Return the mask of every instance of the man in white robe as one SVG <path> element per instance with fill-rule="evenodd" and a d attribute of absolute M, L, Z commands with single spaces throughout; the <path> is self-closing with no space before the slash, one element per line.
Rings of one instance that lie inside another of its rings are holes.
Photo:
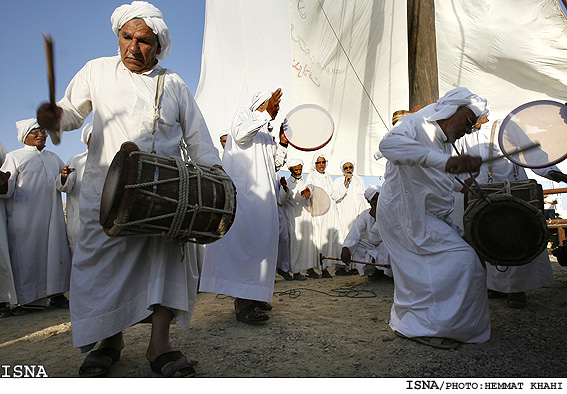
<path fill-rule="evenodd" d="M 6 207 L 10 257 L 19 307 L 13 312 L 19 314 L 24 313 L 26 308 L 35 307 L 42 308 L 46 306 L 47 298 L 51 297 L 52 304 L 61 307 L 68 307 L 68 303 L 63 293 L 69 291 L 69 283 L 71 258 L 65 230 L 65 221 L 60 191 L 56 191 L 56 179 L 64 165 L 61 159 L 54 153 L 45 149 L 46 133 L 39 125 L 35 118 L 16 122 L 19 141 L 25 144 L 23 148 L 8 153 L 0 170 L 11 174 L 9 180 L 0 190 L 0 198 L 6 199 Z M 33 240 L 33 247 L 30 247 L 30 240 Z"/>
<path fill-rule="evenodd" d="M 340 166 L 343 176 L 335 179 L 333 183 L 333 190 L 332 197 L 336 202 L 339 219 L 339 241 L 343 242 L 351 229 L 360 213 L 369 207 L 368 203 L 364 197 L 366 187 L 363 179 L 359 176 L 354 174 L 355 161 L 349 160 L 344 160 Z M 346 267 L 347 271 L 351 270 L 355 267 L 350 265 Z"/>
<path fill-rule="evenodd" d="M 328 211 L 324 214 L 312 217 L 313 233 L 313 240 L 316 256 L 320 254 L 330 257 L 336 257 L 340 254 L 341 244 L 339 237 L 339 217 L 336 202 L 332 199 L 333 189 L 333 180 L 326 172 L 326 167 L 328 163 L 327 157 L 324 152 L 314 153 L 312 164 L 312 168 L 305 181 L 308 186 L 315 186 L 320 188 L 326 192 L 330 203 Z M 328 269 L 336 265 L 329 260 L 324 260 L 322 268 L 322 276 L 327 277 L 331 276 Z M 343 275 L 347 272 L 341 266 L 335 271 L 337 275 Z"/>
<path fill-rule="evenodd" d="M 81 141 L 87 145 L 87 150 L 70 158 L 56 180 L 56 186 L 58 191 L 67 193 L 66 208 L 66 222 L 67 236 L 71 252 L 73 256 L 80 227 L 79 208 L 79 198 L 88 152 L 88 147 L 92 130 L 92 123 L 88 123 L 82 130 Z"/>
<path fill-rule="evenodd" d="M 14 282 L 9 252 L 8 239 L 8 232 L 6 218 L 5 200 L 0 198 L 0 318 L 5 317 L 9 317 L 11 313 L 10 305 L 17 305 L 17 297 Z M 0 142 L 0 166 L 2 165 L 8 152 L 4 146 Z M 10 175 L 2 172 L 0 175 L 0 184 L 5 184 L 9 179 Z"/>
<path fill-rule="evenodd" d="M 288 191 L 280 189 L 280 195 L 284 195 L 283 201 L 289 234 L 289 245 L 290 271 L 293 275 L 293 279 L 302 279 L 301 271 L 307 271 L 307 276 L 313 278 L 318 278 L 318 274 L 314 270 L 318 264 L 312 240 L 311 203 L 310 198 L 311 194 L 302 176 L 303 161 L 299 159 L 293 159 L 288 162 L 288 168 L 291 174 L 287 181 L 287 185 Z"/>
<path fill-rule="evenodd" d="M 525 292 L 533 289 L 554 285 L 554 278 L 547 248 L 530 263 L 519 266 L 496 266 L 492 264 L 487 264 L 487 285 L 489 298 L 506 298 L 507 306 L 518 309 L 525 308 L 527 304 Z M 503 156 L 497 140 L 501 120 L 496 121 L 477 125 L 478 131 L 470 134 L 459 140 L 458 149 L 463 149 L 465 153 L 485 158 Z M 498 183 L 508 180 L 512 181 L 527 180 L 528 177 L 524 168 L 512 163 L 506 157 L 496 161 L 482 164 L 479 175 L 475 178 L 479 184 Z M 558 182 L 567 180 L 567 176 L 560 171 L 556 165 L 544 168 L 531 170 L 536 174 L 554 181 Z"/>
<path fill-rule="evenodd" d="M 487 341 L 490 337 L 490 319 L 486 286 L 486 273 L 474 249 L 465 242 L 457 227 L 448 219 L 453 207 L 454 174 L 477 171 L 482 163 L 480 158 L 466 155 L 451 156 L 452 143 L 471 131 L 478 118 L 487 114 L 487 101 L 465 88 L 457 88 L 450 91 L 435 103 L 427 106 L 416 113 L 402 117 L 380 143 L 380 151 L 388 160 L 382 192 L 379 199 L 375 228 L 381 236 L 390 256 L 395 284 L 394 303 L 391 310 L 390 326 L 397 334 L 431 346 L 443 348 L 454 348 L 461 342 L 474 343 Z"/>
<path fill-rule="evenodd" d="M 99 348 L 88 355 L 79 372 L 80 377 L 106 376 L 113 364 L 119 360 L 124 343 L 122 331 L 143 320 L 151 320 L 152 330 L 146 355 L 152 371 L 164 376 L 195 376 L 195 371 L 180 351 L 174 351 L 169 340 L 169 328 L 172 321 L 185 328 L 189 324 L 196 297 L 198 277 L 197 258 L 184 259 L 183 247 L 156 237 L 108 237 L 99 223 L 101 193 L 110 163 L 125 141 L 134 141 L 142 151 L 151 152 L 154 137 L 156 154 L 163 156 L 180 156 L 180 139 L 186 143 L 189 156 L 197 165 L 220 166 L 220 159 L 199 109 L 184 81 L 172 71 L 164 69 L 157 63 L 169 55 L 171 46 L 169 31 L 160 10 L 148 3 L 138 1 L 117 7 L 111 17 L 112 29 L 118 37 L 119 55 L 91 60 L 73 78 L 56 109 L 45 103 L 38 109 L 38 117 L 54 135 L 81 127 L 86 117 L 93 111 L 93 129 L 84 176 L 80 194 L 80 226 L 78 240 L 73 259 L 71 286 L 71 316 L 74 346 L 88 352 L 100 340 Z M 161 106 L 156 105 L 156 88 L 159 74 L 165 75 Z"/>
<path fill-rule="evenodd" d="M 280 88 L 273 93 L 267 90 L 256 93 L 249 107 L 242 108 L 236 113 L 232 123 L 223 155 L 222 163 L 225 170 L 231 177 L 237 189 L 236 215 L 230 230 L 222 239 L 206 247 L 200 291 L 229 295 L 235 298 L 234 304 L 237 320 L 251 324 L 264 324 L 270 317 L 264 312 L 271 307 L 269 303 L 272 299 L 277 260 L 279 236 L 278 204 L 276 198 L 276 189 L 279 184 L 276 171 L 277 165 L 276 160 L 278 147 L 282 147 L 281 141 L 276 143 L 271 122 L 278 114 L 282 93 Z"/>
<path fill-rule="evenodd" d="M 351 229 L 344 240 L 341 255 L 341 259 L 348 267 L 351 263 L 351 260 L 361 261 L 369 263 L 376 263 L 382 265 L 390 265 L 390 260 L 385 246 L 379 233 L 375 231 L 371 231 L 375 224 L 376 220 L 376 209 L 381 187 L 377 185 L 371 185 L 365 191 L 364 195 L 371 207 L 360 213 Z M 392 278 L 391 268 L 355 263 L 361 277 L 366 275 L 373 280 L 385 275 Z"/>

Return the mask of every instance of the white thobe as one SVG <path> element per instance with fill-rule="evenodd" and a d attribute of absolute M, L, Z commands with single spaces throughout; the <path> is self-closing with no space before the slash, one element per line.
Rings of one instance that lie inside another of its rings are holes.
<path fill-rule="evenodd" d="M 12 304 L 17 304 L 17 297 L 13 278 L 13 274 L 9 252 L 8 239 L 8 233 L 6 217 L 5 200 L 0 198 L 0 303 L 6 302 Z M 7 153 L 8 153 L 4 146 L 0 142 L 0 167 L 5 159 Z"/>
<path fill-rule="evenodd" d="M 186 249 L 196 257 L 183 260 L 182 246 L 168 243 L 157 237 L 108 237 L 99 223 L 99 213 L 103 186 L 110 163 L 124 141 L 134 141 L 142 151 L 151 152 L 155 94 L 160 65 L 155 65 L 150 71 L 140 74 L 132 73 L 122 63 L 119 56 L 91 60 L 74 77 L 66 90 L 65 97 L 58 103 L 64 110 L 61 129 L 68 130 L 80 128 L 88 114 L 93 110 L 93 129 L 84 176 L 80 194 L 80 229 L 72 265 L 70 300 L 74 347 L 84 346 L 111 336 L 148 317 L 152 312 L 153 305 L 158 304 L 173 310 L 177 324 L 185 328 L 189 323 L 196 297 L 198 276 L 196 247 Z M 182 137 L 188 147 L 189 156 L 197 164 L 212 166 L 221 163 L 204 120 L 187 86 L 177 74 L 168 69 L 164 82 L 164 88 L 154 145 L 159 156 L 180 156 L 179 143 Z"/>
<path fill-rule="evenodd" d="M 277 145 L 271 134 L 269 123 L 271 118 L 267 111 L 251 111 L 246 107 L 236 113 L 230 129 L 222 160 L 223 167 L 231 177 L 236 187 L 237 193 L 236 214 L 231 228 L 222 239 L 206 247 L 205 258 L 199 291 L 224 294 L 239 298 L 270 302 L 272 298 L 278 251 L 279 231 L 278 207 L 276 197 L 277 174 L 275 161 Z"/>
<path fill-rule="evenodd" d="M 346 237 L 342 246 L 348 248 L 351 254 L 351 260 L 362 261 L 372 263 L 374 258 L 374 263 L 385 265 L 391 265 L 388 253 L 380 235 L 377 231 L 371 231 L 375 224 L 375 218 L 370 215 L 370 209 L 366 209 L 358 216 Z M 387 276 L 392 277 L 392 272 L 390 268 L 374 266 L 375 268 L 383 271 Z M 365 264 L 355 263 L 361 277 L 365 274 Z"/>
<path fill-rule="evenodd" d="M 279 236 L 277 261 L 276 268 L 288 272 L 290 271 L 289 250 L 289 233 L 285 211 L 283 204 L 285 204 L 284 197 L 285 193 L 281 187 L 276 189 L 278 193 L 277 197 L 278 201 L 278 220 L 279 228 L 278 232 Z"/>
<path fill-rule="evenodd" d="M 296 178 L 291 176 L 287 179 L 288 193 L 281 189 L 280 194 L 285 194 L 285 206 L 284 204 L 289 235 L 289 248 L 290 272 L 295 273 L 313 268 L 318 268 L 318 264 L 312 240 L 312 225 L 310 209 L 310 200 L 301 196 L 301 192 L 306 189 L 306 184 L 303 178 Z"/>
<path fill-rule="evenodd" d="M 70 252 L 66 236 L 65 221 L 60 192 L 56 190 L 56 178 L 64 166 L 63 162 L 56 154 L 45 149 L 40 151 L 36 147 L 26 145 L 22 148 L 8 153 L 1 170 L 11 174 L 8 184 L 8 192 L 0 196 L 6 199 L 6 207 L 10 255 L 18 303 L 28 304 L 69 290 L 70 263 L 71 265 Z"/>
<path fill-rule="evenodd" d="M 321 188 L 329 195 L 330 203 L 329 209 L 325 214 L 312 217 L 313 233 L 313 240 L 316 255 L 322 254 L 328 257 L 337 257 L 340 255 L 341 243 L 339 236 L 339 228 L 340 224 L 336 202 L 332 199 L 333 185 L 333 181 L 329 175 L 320 173 L 314 169 L 308 175 L 306 179 L 306 184 L 316 186 Z M 330 260 L 323 260 L 323 268 L 327 268 L 335 266 Z"/>
<path fill-rule="evenodd" d="M 345 177 L 340 177 L 336 178 L 333 183 L 333 190 L 332 197 L 336 202 L 339 218 L 339 240 L 343 241 L 354 224 L 359 214 L 364 210 L 369 208 L 369 204 L 364 197 L 365 187 L 364 181 L 358 174 L 353 176 L 347 188 L 344 183 Z"/>
<path fill-rule="evenodd" d="M 390 256 L 395 283 L 394 302 L 391 311 L 390 327 L 408 337 L 425 336 L 450 338 L 462 342 L 484 342 L 490 338 L 490 319 L 486 287 L 486 273 L 475 251 L 466 243 L 448 217 L 453 208 L 453 177 L 444 171 L 451 145 L 445 143 L 446 136 L 436 122 L 428 122 L 418 114 L 411 114 L 404 117 L 380 142 L 380 151 L 388 160 L 385 177 L 378 203 L 376 226 Z"/>
<path fill-rule="evenodd" d="M 493 290 L 505 293 L 523 292 L 545 286 L 550 286 L 554 284 L 553 272 L 547 249 L 546 249 L 531 262 L 520 266 L 497 266 L 487 263 L 487 288 Z M 489 158 L 491 132 L 492 124 L 487 123 L 477 132 L 466 135 L 461 144 L 467 153 L 485 158 Z M 525 169 L 512 163 L 506 158 L 491 162 L 492 182 L 497 183 L 507 180 L 511 181 L 528 179 Z M 479 184 L 489 183 L 489 163 L 483 163 L 479 175 L 476 179 Z M 560 171 L 555 165 L 541 169 L 531 169 L 537 174 L 544 177 L 548 177 L 551 170 Z M 492 157 L 502 156 L 497 139 L 498 133 L 496 133 L 492 147 Z"/>
<path fill-rule="evenodd" d="M 66 222 L 67 236 L 71 252 L 73 256 L 79 231 L 80 222 L 79 213 L 79 196 L 88 153 L 88 151 L 84 152 L 74 156 L 65 164 L 71 169 L 76 169 L 68 175 L 65 184 L 62 185 L 60 173 L 56 180 L 56 186 L 59 191 L 67 193 L 66 208 Z"/>

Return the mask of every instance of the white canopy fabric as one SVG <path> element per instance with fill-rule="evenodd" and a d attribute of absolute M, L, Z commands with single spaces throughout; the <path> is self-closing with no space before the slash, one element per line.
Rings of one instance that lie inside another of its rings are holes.
<path fill-rule="evenodd" d="M 409 109 L 408 87 L 406 3 L 402 1 L 386 0 L 273 0 L 261 2 L 249 0 L 207 0 L 201 76 L 195 96 L 216 142 L 218 130 L 227 128 L 236 110 L 246 105 L 257 90 L 282 88 L 284 94 L 276 123 L 280 122 L 291 109 L 302 104 L 317 104 L 328 110 L 335 121 L 335 133 L 330 143 L 324 149 L 329 156 L 329 172 L 339 176 L 338 164 L 348 156 L 357 162 L 357 174 L 369 176 L 383 175 L 385 159 L 376 161 L 373 156 L 383 135 L 391 128 L 391 118 L 394 110 Z M 567 20 L 557 0 L 517 0 L 513 1 L 467 0 L 438 1 L 435 5 L 440 97 L 454 87 L 464 86 L 490 101 L 492 121 L 504 117 L 516 107 L 529 101 L 545 99 L 567 102 Z M 314 152 L 303 153 L 291 148 L 288 157 L 297 157 L 309 162 Z"/>

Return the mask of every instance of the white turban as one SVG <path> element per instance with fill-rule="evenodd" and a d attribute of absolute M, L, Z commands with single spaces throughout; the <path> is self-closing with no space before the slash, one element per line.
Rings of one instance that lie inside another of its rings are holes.
<path fill-rule="evenodd" d="M 319 157 L 323 157 L 328 163 L 328 159 L 325 153 L 321 152 L 319 153 L 315 153 L 312 159 L 312 171 L 317 171 L 316 166 L 316 162 Z"/>
<path fill-rule="evenodd" d="M 365 190 L 364 195 L 364 196 L 368 202 L 370 202 L 376 194 L 381 192 L 381 186 L 377 185 L 371 185 Z"/>
<path fill-rule="evenodd" d="M 17 137 L 19 142 L 23 143 L 30 132 L 35 129 L 41 128 L 41 126 L 40 126 L 35 118 L 30 119 L 17 121 L 16 124 L 18 135 Z"/>
<path fill-rule="evenodd" d="M 145 1 L 134 1 L 130 4 L 124 4 L 115 9 L 111 17 L 112 29 L 114 33 L 118 36 L 121 28 L 129 21 L 136 18 L 142 19 L 158 38 L 161 48 L 161 53 L 155 56 L 159 62 L 169 56 L 171 49 L 171 39 L 169 30 L 163 19 L 163 16 L 160 10 L 151 4 Z"/>
<path fill-rule="evenodd" d="M 228 135 L 229 131 L 230 130 L 228 130 L 224 129 L 226 130 L 221 130 L 219 133 L 219 138 L 224 136 L 227 135 Z"/>
<path fill-rule="evenodd" d="M 353 167 L 355 166 L 355 162 L 351 160 L 343 160 L 340 164 L 340 168 L 342 172 L 343 170 L 343 168 L 346 163 L 350 163 L 354 166 Z"/>
<path fill-rule="evenodd" d="M 259 107 L 267 100 L 272 96 L 272 92 L 268 90 L 264 90 L 256 93 L 252 99 L 252 101 L 250 107 L 249 107 L 251 111 L 255 111 Z"/>
<path fill-rule="evenodd" d="M 302 160 L 297 158 L 293 158 L 289 160 L 288 159 L 287 165 L 288 169 L 290 169 L 298 165 L 302 165 L 303 166 L 304 164 Z"/>
<path fill-rule="evenodd" d="M 88 123 L 83 127 L 81 135 L 81 140 L 84 144 L 88 145 L 89 138 L 92 133 L 93 129 L 93 125 L 92 123 Z"/>
<path fill-rule="evenodd" d="M 416 112 L 429 121 L 434 121 L 443 119 L 447 119 L 454 115 L 459 107 L 464 106 L 472 110 L 475 115 L 478 119 L 488 115 L 490 107 L 487 100 L 475 94 L 467 88 L 463 87 L 459 87 L 449 91 L 435 103 L 429 105 Z"/>

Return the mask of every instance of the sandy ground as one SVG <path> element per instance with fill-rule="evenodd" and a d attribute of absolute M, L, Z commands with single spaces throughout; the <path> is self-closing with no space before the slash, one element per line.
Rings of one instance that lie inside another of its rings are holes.
<path fill-rule="evenodd" d="M 277 277 L 270 321 L 265 326 L 252 326 L 235 321 L 232 298 L 205 293 L 199 294 L 191 325 L 187 330 L 172 326 L 171 338 L 173 345 L 184 353 L 195 366 L 198 377 L 344 377 L 348 378 L 431 377 L 524 377 L 565 378 L 567 374 L 567 333 L 567 268 L 553 262 L 556 282 L 554 286 L 528 292 L 528 309 L 513 310 L 506 307 L 504 300 L 491 300 L 492 338 L 487 344 L 463 345 L 456 350 L 439 350 L 396 337 L 388 325 L 390 308 L 393 300 L 393 282 L 387 279 L 375 282 L 356 276 L 300 281 L 287 281 Z M 23 316 L 0 319 L 0 364 L 12 368 L 17 365 L 42 365 L 49 377 L 76 377 L 84 356 L 72 347 L 71 330 L 68 311 L 51 308 Z M 144 357 L 150 329 L 148 324 L 139 324 L 125 331 L 126 346 L 119 361 L 112 369 L 110 377 L 155 377 Z"/>

